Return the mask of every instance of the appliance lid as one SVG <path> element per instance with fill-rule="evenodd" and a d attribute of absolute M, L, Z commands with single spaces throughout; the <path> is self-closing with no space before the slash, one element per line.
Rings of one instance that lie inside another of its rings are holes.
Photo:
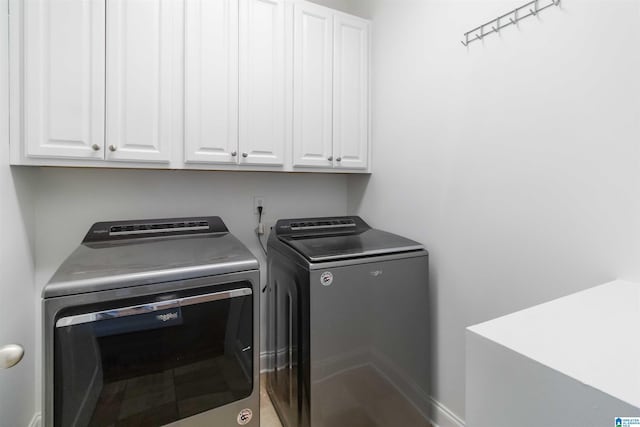
<path fill-rule="evenodd" d="M 175 281 L 259 269 L 259 264 L 255 257 L 236 237 L 229 233 L 221 219 L 217 217 L 178 219 L 130 221 L 94 224 L 81 245 L 62 264 L 44 289 L 43 296 L 47 298 L 171 281 Z M 184 230 L 169 230 L 169 224 L 174 224 L 185 223 Z M 150 227 L 137 233 L 120 234 L 124 231 L 138 231 L 141 227 Z M 158 232 L 151 231 L 154 224 Z M 138 227 L 132 230 L 130 226 Z"/>
<path fill-rule="evenodd" d="M 276 231 L 280 240 L 301 254 L 311 262 L 323 262 L 407 252 L 425 250 L 422 245 L 412 240 L 387 232 L 370 228 L 360 217 L 335 217 L 295 220 L 282 220 L 277 222 Z"/>

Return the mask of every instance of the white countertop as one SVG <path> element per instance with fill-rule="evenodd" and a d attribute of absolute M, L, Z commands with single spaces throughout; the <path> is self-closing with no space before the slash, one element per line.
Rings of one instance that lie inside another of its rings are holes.
<path fill-rule="evenodd" d="M 538 362 L 625 402 L 640 408 L 640 284 L 618 280 L 496 319 L 469 327 L 468 330 L 495 342 Z"/>

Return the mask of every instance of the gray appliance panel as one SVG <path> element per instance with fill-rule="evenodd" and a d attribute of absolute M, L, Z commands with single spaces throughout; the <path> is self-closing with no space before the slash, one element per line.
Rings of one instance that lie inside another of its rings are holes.
<path fill-rule="evenodd" d="M 232 272 L 254 270 L 259 268 L 258 262 L 251 253 L 237 238 L 230 234 L 212 234 L 212 235 L 135 239 L 82 245 L 72 253 L 69 257 L 59 268 L 43 291 L 44 298 L 48 298 L 136 286 L 171 281 L 224 274 Z"/>
<path fill-rule="evenodd" d="M 424 251 L 423 256 L 383 261 L 372 257 L 371 262 L 311 271 L 309 276 L 310 300 L 310 415 L 312 427 L 327 427 L 353 425 L 392 427 L 399 425 L 428 426 L 427 418 L 429 389 L 429 363 L 428 259 Z M 332 280 L 325 280 L 329 274 Z"/>
<path fill-rule="evenodd" d="M 308 329 L 308 318 L 305 314 L 305 292 L 308 288 L 309 274 L 305 267 L 285 256 L 270 246 L 268 252 L 267 323 L 266 346 L 267 358 L 266 388 L 283 427 L 308 427 L 308 394 L 304 385 L 308 376 L 308 370 L 305 364 L 303 331 Z M 291 251 L 294 257 L 300 257 L 292 249 L 285 247 L 284 249 Z"/>
<path fill-rule="evenodd" d="M 360 233 L 349 234 L 305 236 L 293 235 L 280 237 L 282 241 L 300 253 L 311 262 L 323 262 L 354 258 L 424 250 L 423 246 L 415 241 L 384 231 L 373 229 L 369 229 Z"/>
<path fill-rule="evenodd" d="M 183 281 L 144 285 L 131 288 L 116 289 L 47 299 L 43 301 L 44 314 L 43 318 L 44 342 L 43 370 L 45 374 L 45 383 L 43 389 L 43 400 L 44 404 L 43 427 L 49 427 L 53 425 L 53 399 L 54 333 L 55 327 L 54 320 L 58 312 L 64 308 L 135 297 L 149 296 L 179 290 L 191 289 L 247 281 L 251 283 L 254 295 L 253 304 L 253 340 L 255 347 L 253 354 L 253 381 L 254 387 L 250 396 L 244 399 L 236 401 L 224 406 L 183 419 L 169 425 L 173 427 L 208 427 L 212 425 L 237 425 L 237 417 L 241 410 L 250 409 L 253 413 L 253 420 L 246 426 L 253 427 L 260 427 L 259 347 L 258 349 L 260 329 L 260 313 L 259 294 L 260 274 L 258 270 L 225 274 L 212 277 L 205 277 Z M 214 412 L 216 417 L 211 418 Z"/>

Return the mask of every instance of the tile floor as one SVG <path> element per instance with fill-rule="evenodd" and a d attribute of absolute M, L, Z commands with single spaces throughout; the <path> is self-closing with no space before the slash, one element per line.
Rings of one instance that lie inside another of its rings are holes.
<path fill-rule="evenodd" d="M 282 427 L 282 426 L 277 415 L 266 390 L 265 383 L 266 385 L 266 379 L 264 374 L 261 375 L 260 397 L 261 401 L 260 402 L 260 415 L 261 427 Z"/>
<path fill-rule="evenodd" d="M 265 387 L 266 379 L 263 373 L 261 376 L 261 391 L 260 395 L 261 401 L 261 427 L 282 427 L 278 417 L 272 404 Z M 425 423 L 422 418 L 407 418 L 407 414 L 415 411 L 411 408 L 403 407 L 404 403 L 398 405 L 394 409 L 402 412 L 403 416 L 408 423 L 403 423 L 403 425 L 411 425 L 415 427 L 432 427 L 429 423 Z M 390 421 L 389 414 L 373 414 L 376 418 L 381 416 L 380 420 L 387 423 Z M 351 427 L 359 427 L 366 424 L 359 423 L 351 424 Z M 374 385 L 363 381 L 362 384 L 365 387 L 370 387 Z M 373 421 L 369 426 L 377 425 Z"/>

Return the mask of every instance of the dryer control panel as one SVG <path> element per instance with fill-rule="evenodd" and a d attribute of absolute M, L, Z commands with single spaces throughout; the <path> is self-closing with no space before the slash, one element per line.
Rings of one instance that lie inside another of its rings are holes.
<path fill-rule="evenodd" d="M 93 243 L 138 238 L 166 237 L 171 236 L 202 234 L 211 234 L 228 233 L 228 229 L 220 217 L 216 216 L 208 217 L 175 218 L 165 219 L 130 220 L 124 221 L 102 222 L 95 223 L 91 228 L 85 237 L 82 243 Z"/>
<path fill-rule="evenodd" d="M 290 236 L 314 236 L 352 234 L 359 234 L 372 228 L 358 216 L 346 216 L 344 217 L 308 218 L 300 219 L 289 219 L 279 220 L 275 227 L 275 232 L 279 237 Z"/>

